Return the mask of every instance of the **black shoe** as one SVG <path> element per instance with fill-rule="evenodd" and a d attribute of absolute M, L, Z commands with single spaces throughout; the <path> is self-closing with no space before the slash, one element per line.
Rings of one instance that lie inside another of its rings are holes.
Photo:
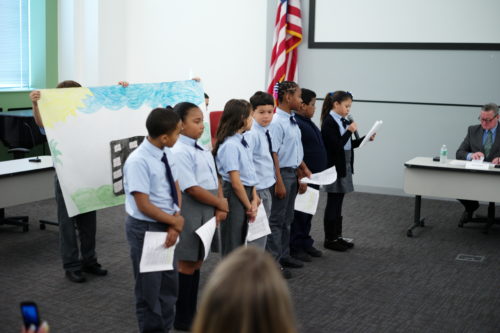
<path fill-rule="evenodd" d="M 280 259 L 280 263 L 283 267 L 292 268 L 301 268 L 305 265 L 302 262 L 291 257 L 286 257 L 288 258 L 284 258 Z"/>
<path fill-rule="evenodd" d="M 345 251 L 348 249 L 347 247 L 337 240 L 325 240 L 324 245 L 325 248 L 328 249 L 336 251 L 344 252 Z"/>
<path fill-rule="evenodd" d="M 292 274 L 291 274 L 290 270 L 287 269 L 281 266 L 280 265 L 280 270 L 284 279 L 288 279 L 292 278 Z"/>
<path fill-rule="evenodd" d="M 346 246 L 349 249 L 354 247 L 354 243 L 353 242 L 349 242 L 344 239 L 341 237 L 340 237 L 336 240 L 338 241 L 342 244 Z"/>
<path fill-rule="evenodd" d="M 65 274 L 66 278 L 72 282 L 78 283 L 82 283 L 86 281 L 86 279 L 83 275 L 81 270 L 76 270 L 78 271 L 66 271 Z"/>
<path fill-rule="evenodd" d="M 292 258 L 305 262 L 311 262 L 312 260 L 310 255 L 304 251 L 300 251 L 292 254 L 291 255 Z"/>
<path fill-rule="evenodd" d="M 107 271 L 106 269 L 102 269 L 100 264 L 96 263 L 88 266 L 83 266 L 82 270 L 87 273 L 88 273 L 99 276 L 103 276 L 107 275 Z"/>
<path fill-rule="evenodd" d="M 458 224 L 459 227 L 463 227 L 465 223 L 471 220 L 472 220 L 473 216 L 473 210 L 472 212 L 468 211 L 464 211 L 462 214 Z"/>
<path fill-rule="evenodd" d="M 306 249 L 305 250 L 306 253 L 312 257 L 316 257 L 317 258 L 322 257 L 323 254 L 322 251 L 319 250 L 312 246 L 310 248 Z"/>

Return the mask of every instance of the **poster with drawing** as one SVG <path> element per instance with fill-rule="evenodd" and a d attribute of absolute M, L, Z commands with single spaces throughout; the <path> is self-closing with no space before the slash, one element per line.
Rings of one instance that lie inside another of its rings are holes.
<path fill-rule="evenodd" d="M 38 104 L 45 129 L 55 167 L 60 183 L 69 216 L 75 215 L 124 203 L 124 196 L 115 181 L 120 178 L 117 165 L 113 167 L 113 154 L 120 153 L 112 150 L 118 146 L 111 143 L 123 140 L 135 142 L 133 138 L 147 136 L 145 121 L 151 110 L 157 107 L 173 106 L 177 103 L 187 101 L 198 105 L 204 114 L 205 130 L 199 142 L 206 147 L 211 147 L 209 119 L 205 106 L 203 89 L 200 83 L 192 80 L 184 81 L 144 84 L 132 84 L 125 88 L 119 85 L 89 88 L 41 89 L 41 98 Z M 136 147 L 128 146 L 130 153 Z M 122 156 L 120 163 L 125 160 Z"/>

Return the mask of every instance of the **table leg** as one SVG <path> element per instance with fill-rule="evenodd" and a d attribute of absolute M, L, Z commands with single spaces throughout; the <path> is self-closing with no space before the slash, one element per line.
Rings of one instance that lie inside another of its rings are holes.
<path fill-rule="evenodd" d="M 421 218 L 421 199 L 422 199 L 420 195 L 416 195 L 415 198 L 414 222 L 414 223 L 407 231 L 407 237 L 412 237 L 413 235 L 413 229 L 417 228 L 418 227 L 423 227 L 425 226 L 424 222 L 425 218 Z"/>

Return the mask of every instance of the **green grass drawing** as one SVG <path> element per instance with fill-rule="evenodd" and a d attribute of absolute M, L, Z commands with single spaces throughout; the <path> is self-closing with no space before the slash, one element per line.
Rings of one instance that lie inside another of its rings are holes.
<path fill-rule="evenodd" d="M 125 195 L 117 196 L 114 195 L 112 185 L 103 185 L 96 189 L 92 188 L 88 188 L 80 189 L 74 192 L 71 196 L 73 201 L 77 207 L 80 213 L 83 213 L 100 209 L 118 205 L 124 204 L 125 199 Z"/>

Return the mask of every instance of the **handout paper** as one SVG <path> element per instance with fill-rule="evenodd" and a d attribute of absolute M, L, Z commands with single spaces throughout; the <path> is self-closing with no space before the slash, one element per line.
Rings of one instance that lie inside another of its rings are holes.
<path fill-rule="evenodd" d="M 310 184 L 323 185 L 327 185 L 331 184 L 336 181 L 337 177 L 337 175 L 335 167 L 330 168 L 318 173 L 312 174 L 311 178 L 305 177 L 301 179 L 300 178 L 300 182 Z"/>
<path fill-rule="evenodd" d="M 154 232 L 146 231 L 145 234 L 141 259 L 140 264 L 140 273 L 163 271 L 173 270 L 173 261 L 176 244 L 168 248 L 164 246 L 167 235 L 167 232 Z"/>
<path fill-rule="evenodd" d="M 309 187 L 308 187 L 306 191 L 302 194 L 298 194 L 296 197 L 294 209 L 308 214 L 314 215 L 316 212 L 319 200 L 319 190 Z"/>
<path fill-rule="evenodd" d="M 363 147 L 369 140 L 372 135 L 378 132 L 383 123 L 383 121 L 379 120 L 377 121 L 375 121 L 375 122 L 370 130 L 366 135 L 364 139 L 359 146 L 359 147 Z"/>
<path fill-rule="evenodd" d="M 258 210 L 256 218 L 253 222 L 249 222 L 248 224 L 247 241 L 252 241 L 265 236 L 271 234 L 271 230 L 270 229 L 268 220 L 263 204 L 261 203 L 258 208 Z"/>
<path fill-rule="evenodd" d="M 213 217 L 199 228 L 196 230 L 196 234 L 199 236 L 204 246 L 205 253 L 204 256 L 204 261 L 207 258 L 210 251 L 211 245 L 216 229 L 216 219 L 217 218 Z"/>

